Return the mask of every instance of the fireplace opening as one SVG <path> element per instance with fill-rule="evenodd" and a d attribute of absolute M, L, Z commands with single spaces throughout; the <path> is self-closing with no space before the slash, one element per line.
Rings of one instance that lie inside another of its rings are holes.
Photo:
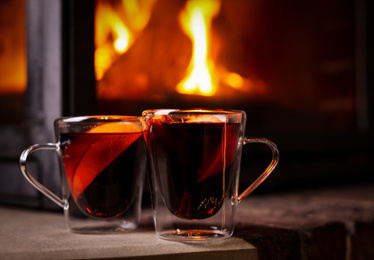
<path fill-rule="evenodd" d="M 368 162 L 371 154 L 368 144 L 374 142 L 370 132 L 373 122 L 371 112 L 373 92 L 368 88 L 372 57 L 368 51 L 368 43 L 372 40 L 369 28 L 372 22 L 368 15 L 373 6 L 360 0 L 304 3 L 293 1 L 278 4 L 271 1 L 198 1 L 194 0 L 178 1 L 159 0 L 137 1 L 95 1 L 94 29 L 95 39 L 94 69 L 96 84 L 97 112 L 103 114 L 140 114 L 142 110 L 150 108 L 186 108 L 197 107 L 242 109 L 248 114 L 247 136 L 268 136 L 278 144 L 281 152 L 281 161 L 276 172 L 260 189 L 268 190 L 350 182 L 354 174 L 357 181 L 373 180 L 365 169 L 373 169 Z M 243 157 L 243 172 L 250 172 L 252 176 L 266 166 L 265 148 L 258 147 L 250 148 L 245 147 Z M 242 174 L 246 184 L 255 177 L 246 177 Z"/>
<path fill-rule="evenodd" d="M 365 116 L 357 112 L 358 101 L 356 94 L 356 49 L 354 1 L 335 1 L 329 4 L 308 4 L 291 1 L 287 4 L 264 1 L 169 1 L 165 0 L 151 1 L 119 1 L 95 1 L 95 61 L 96 93 L 99 113 L 140 113 L 142 109 L 153 107 L 218 107 L 244 109 L 249 115 L 249 129 L 259 135 L 263 132 L 284 133 L 296 132 L 345 133 L 355 131 L 357 120 Z"/>
<path fill-rule="evenodd" d="M 250 78 L 251 71 L 246 63 L 241 61 L 246 58 L 240 56 L 240 50 L 243 46 L 238 36 L 232 35 L 237 42 L 236 48 L 224 42 L 224 38 L 231 29 L 226 27 L 234 27 L 233 21 L 226 22 L 233 15 L 220 10 L 229 10 L 219 1 L 177 1 L 173 3 L 163 0 L 158 1 L 134 1 L 135 7 L 128 11 L 131 1 L 119 1 L 115 4 L 110 5 L 107 1 L 98 1 L 95 11 L 95 41 L 96 45 L 95 56 L 95 71 L 98 82 L 97 93 L 99 100 L 117 99 L 161 102 L 168 99 L 170 95 L 194 95 L 232 99 L 243 94 L 252 96 L 266 91 L 264 83 L 254 77 Z M 126 71 L 121 77 L 117 77 L 120 71 Z M 131 15 L 142 19 L 131 19 Z M 248 74 L 243 77 L 239 74 Z"/>
<path fill-rule="evenodd" d="M 368 162 L 371 155 L 368 143 L 372 144 L 372 116 L 369 112 L 372 106 L 373 94 L 368 88 L 368 74 L 371 62 L 368 50 L 370 18 L 367 14 L 371 8 L 362 1 L 342 1 L 303 3 L 292 1 L 285 3 L 275 3 L 271 1 L 183 1 L 152 0 L 146 1 L 134 1 L 133 6 L 125 6 L 132 1 L 95 1 L 95 67 L 97 107 L 99 113 L 140 114 L 144 108 L 185 108 L 198 107 L 242 109 L 248 114 L 247 136 L 266 136 L 278 143 L 281 153 L 281 161 L 276 172 L 260 189 L 268 191 L 285 188 L 299 188 L 311 185 L 329 185 L 350 182 L 354 174 L 356 181 L 373 180 L 364 169 L 373 169 Z M 246 148 L 244 150 L 242 171 L 254 175 L 266 166 L 265 148 L 258 147 Z M 244 186 L 254 178 L 243 173 Z"/>

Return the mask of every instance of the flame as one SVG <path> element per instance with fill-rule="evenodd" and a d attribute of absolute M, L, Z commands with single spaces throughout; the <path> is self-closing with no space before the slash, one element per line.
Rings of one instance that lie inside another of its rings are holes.
<path fill-rule="evenodd" d="M 262 85 L 258 84 L 247 78 L 243 78 L 240 74 L 228 71 L 227 69 L 214 63 L 214 61 L 210 55 L 211 43 L 211 38 L 210 29 L 212 21 L 219 12 L 221 7 L 219 0 L 206 0 L 202 1 L 188 0 L 184 9 L 179 16 L 182 28 L 191 39 L 193 46 L 193 50 L 191 60 L 187 70 L 187 75 L 176 87 L 177 92 L 184 94 L 195 94 L 207 96 L 212 96 L 218 94 L 225 95 L 225 92 L 217 88 L 223 86 L 248 92 L 258 87 L 260 89 Z"/>
<path fill-rule="evenodd" d="M 216 88 L 215 84 L 214 84 L 211 72 L 214 65 L 213 61 L 209 58 L 208 53 L 210 43 L 209 40 L 209 31 L 212 19 L 217 15 L 220 9 L 220 4 L 219 0 L 193 1 L 189 0 L 186 4 L 184 11 L 180 15 L 180 22 L 186 34 L 191 38 L 193 45 L 193 51 L 191 61 L 188 68 L 189 73 L 177 86 L 177 92 L 184 94 L 197 94 L 209 96 L 214 95 Z"/>
<path fill-rule="evenodd" d="M 150 18 L 153 5 L 155 2 L 155 0 L 122 0 L 122 3 L 125 14 L 130 27 L 131 27 L 133 31 L 140 31 L 144 29 L 148 22 Z"/>
<path fill-rule="evenodd" d="M 174 24 L 192 40 L 192 53 L 190 62 L 187 68 L 185 76 L 177 85 L 175 89 L 175 81 L 170 86 L 179 93 L 208 96 L 219 95 L 224 96 L 251 91 L 263 92 L 264 84 L 244 77 L 237 73 L 228 71 L 222 64 L 217 64 L 215 59 L 220 48 L 220 39 L 213 37 L 211 28 L 213 20 L 219 14 L 221 7 L 221 0 L 186 0 L 185 6 L 178 16 L 180 24 Z M 133 44 L 142 43 L 146 37 L 136 41 L 140 34 L 147 25 L 151 16 L 151 12 L 156 0 L 119 0 L 115 1 L 97 0 L 97 5 L 95 9 L 95 68 L 96 78 L 99 82 L 118 58 L 129 50 Z M 143 87 L 149 84 L 149 77 L 142 72 L 135 75 L 130 75 L 135 85 Z M 106 87 L 106 93 L 116 96 L 121 90 L 120 84 L 111 84 L 111 92 Z M 156 13 L 153 18 L 163 17 L 164 13 Z M 169 54 L 155 52 L 158 57 Z M 103 87 L 99 87 L 98 95 L 101 95 Z M 157 8 L 156 11 L 165 10 L 165 8 Z M 108 86 L 107 82 L 99 86 Z M 212 45 L 213 40 L 219 44 Z"/>
<path fill-rule="evenodd" d="M 96 79 L 100 80 L 116 59 L 130 48 L 134 42 L 137 35 L 147 24 L 150 18 L 152 7 L 155 1 L 156 0 L 122 0 L 122 5 L 116 8 L 113 8 L 108 1 L 98 1 L 98 5 L 95 9 L 95 43 L 96 47 L 95 54 L 95 67 Z"/>

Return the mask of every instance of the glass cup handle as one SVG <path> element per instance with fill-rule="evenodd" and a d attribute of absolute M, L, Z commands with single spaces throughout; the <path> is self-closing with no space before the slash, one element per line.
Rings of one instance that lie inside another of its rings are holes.
<path fill-rule="evenodd" d="M 28 182 L 50 199 L 58 205 L 63 208 L 66 208 L 69 204 L 63 200 L 53 193 L 48 189 L 38 182 L 30 173 L 27 168 L 26 163 L 29 154 L 39 150 L 52 150 L 59 151 L 60 147 L 58 143 L 47 143 L 43 144 L 36 144 L 29 147 L 23 151 L 20 157 L 20 161 L 19 161 L 21 172 Z"/>
<path fill-rule="evenodd" d="M 279 161 L 279 152 L 278 148 L 276 144 L 270 140 L 265 138 L 244 138 L 243 145 L 244 145 L 248 143 L 263 143 L 267 145 L 271 150 L 272 154 L 272 159 L 270 163 L 266 169 L 249 187 L 236 198 L 236 203 L 240 203 L 243 199 L 256 189 L 262 182 L 266 180 L 273 171 L 277 165 Z"/>

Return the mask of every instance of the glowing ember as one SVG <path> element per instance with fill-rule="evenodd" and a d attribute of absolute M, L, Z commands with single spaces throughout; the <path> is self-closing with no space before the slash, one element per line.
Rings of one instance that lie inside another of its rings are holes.
<path fill-rule="evenodd" d="M 185 32 L 191 39 L 193 43 L 193 52 L 191 61 L 188 68 L 188 76 L 177 85 L 177 92 L 184 94 L 197 94 L 210 96 L 214 94 L 216 90 L 215 84 L 213 82 L 211 73 L 214 63 L 208 58 L 209 38 L 209 30 L 211 22 L 214 16 L 218 14 L 220 7 L 220 3 L 218 0 L 200 1 L 191 1 L 191 0 L 186 3 L 186 9 L 181 13 L 180 18 L 181 25 Z"/>

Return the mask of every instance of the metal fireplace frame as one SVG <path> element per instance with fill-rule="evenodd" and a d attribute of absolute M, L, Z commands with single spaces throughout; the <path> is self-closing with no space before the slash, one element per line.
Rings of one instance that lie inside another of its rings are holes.
<path fill-rule="evenodd" d="M 0 140 L 0 156 L 1 160 L 0 167 L 0 195 L 0 202 L 35 207 L 54 208 L 54 205 L 26 182 L 20 172 L 18 165 L 18 159 L 22 150 L 31 144 L 38 143 L 50 142 L 55 140 L 53 130 L 53 119 L 62 115 L 61 104 L 61 92 L 62 88 L 61 81 L 62 76 L 61 69 L 61 29 L 61 2 L 44 0 L 26 0 L 27 51 L 27 87 L 25 95 L 25 106 L 24 119 L 21 123 L 0 128 L 0 134 L 4 138 Z M 54 153 L 47 153 L 42 157 L 30 158 L 29 168 L 34 174 L 35 178 L 54 192 L 58 193 L 60 184 L 59 176 L 51 173 L 59 171 Z"/>
<path fill-rule="evenodd" d="M 5 138 L 0 139 L 0 202 L 4 203 L 41 208 L 58 209 L 56 205 L 32 187 L 22 176 L 18 164 L 18 159 L 23 149 L 32 144 L 51 142 L 55 142 L 53 123 L 54 119 L 63 116 L 90 114 L 94 114 L 95 108 L 95 82 L 93 66 L 93 53 L 94 49 L 93 34 L 93 1 L 73 1 L 25 0 L 26 10 L 27 42 L 27 87 L 25 95 L 25 107 L 24 120 L 18 124 L 0 127 L 0 135 Z M 28 166 L 36 179 L 53 192 L 60 194 L 60 180 L 57 156 L 52 152 L 39 152 L 30 157 Z M 92 46 L 88 46 L 87 42 L 92 42 Z"/>

